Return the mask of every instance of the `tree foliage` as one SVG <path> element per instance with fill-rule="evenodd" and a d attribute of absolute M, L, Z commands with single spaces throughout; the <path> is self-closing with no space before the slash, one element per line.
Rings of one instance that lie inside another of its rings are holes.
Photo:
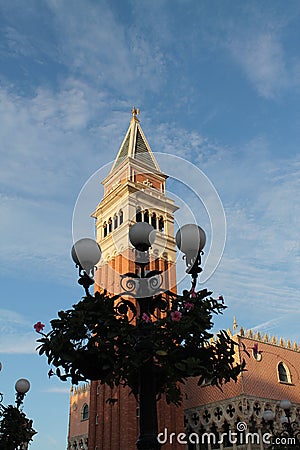
<path fill-rule="evenodd" d="M 235 360 L 236 344 L 223 329 L 214 338 L 211 330 L 213 325 L 212 318 L 213 314 L 221 314 L 225 308 L 223 301 L 212 298 L 211 293 L 205 289 L 191 295 L 187 290 L 173 298 L 170 308 L 158 318 L 145 314 L 131 322 L 128 314 L 129 308 L 125 301 L 116 314 L 117 296 L 110 296 L 105 292 L 86 296 L 69 310 L 58 312 L 58 318 L 51 321 L 52 330 L 46 334 L 40 331 L 42 337 L 37 341 L 41 344 L 37 349 L 40 355 L 46 354 L 49 364 L 56 366 L 56 375 L 63 381 L 70 379 L 75 385 L 80 381 L 97 380 L 112 387 L 122 384 L 130 387 L 133 393 L 137 393 L 139 368 L 150 358 L 154 359 L 157 397 L 165 394 L 168 402 L 179 404 L 181 400 L 180 383 L 184 383 L 188 377 L 198 377 L 198 385 L 208 378 L 212 384 L 221 387 L 223 383 L 236 379 L 245 365 L 244 361 L 240 363 Z"/>
<path fill-rule="evenodd" d="M 14 450 L 20 447 L 22 444 L 29 443 L 32 439 L 36 432 L 32 427 L 32 420 L 28 419 L 23 411 L 12 405 L 8 405 L 7 407 L 2 407 L 1 415 L 0 428 L 0 450 Z"/>

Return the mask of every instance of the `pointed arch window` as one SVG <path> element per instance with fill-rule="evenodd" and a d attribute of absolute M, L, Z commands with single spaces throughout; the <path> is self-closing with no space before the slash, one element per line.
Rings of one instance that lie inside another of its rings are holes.
<path fill-rule="evenodd" d="M 88 419 L 89 417 L 89 408 L 87 404 L 84 404 L 82 408 L 81 417 L 83 421 Z"/>
<path fill-rule="evenodd" d="M 111 233 L 112 231 L 112 220 L 113 219 L 109 218 L 108 223 L 108 233 Z"/>
<path fill-rule="evenodd" d="M 116 214 L 113 219 L 114 228 L 115 230 L 118 226 L 118 218 Z"/>
<path fill-rule="evenodd" d="M 277 369 L 278 371 L 278 376 L 279 382 L 286 383 L 291 383 L 291 379 L 290 372 L 287 366 L 282 362 L 281 361 L 278 365 Z"/>
<path fill-rule="evenodd" d="M 150 223 L 149 222 L 149 212 L 150 211 L 146 210 L 144 212 L 144 222 Z"/>
<path fill-rule="evenodd" d="M 156 215 L 154 212 L 151 217 L 151 225 L 152 225 L 155 230 L 156 228 Z"/>
<path fill-rule="evenodd" d="M 106 237 L 107 235 L 107 224 L 108 223 L 104 222 L 103 227 L 103 236 Z"/>
<path fill-rule="evenodd" d="M 139 207 L 137 207 L 136 212 L 136 222 L 142 222 L 142 215 L 141 208 Z"/>
<path fill-rule="evenodd" d="M 160 216 L 159 219 L 159 230 L 160 232 L 164 232 L 164 221 L 162 216 Z"/>

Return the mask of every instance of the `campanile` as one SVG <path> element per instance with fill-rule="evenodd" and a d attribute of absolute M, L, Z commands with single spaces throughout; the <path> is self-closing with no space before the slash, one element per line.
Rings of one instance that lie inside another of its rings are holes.
<path fill-rule="evenodd" d="M 135 272 L 134 252 L 128 237 L 130 227 L 135 223 L 141 221 L 149 222 L 156 231 L 156 239 L 150 250 L 150 260 L 149 269 L 161 270 L 163 277 L 163 287 L 176 292 L 176 255 L 174 233 L 174 213 L 177 209 L 173 200 L 166 195 L 166 175 L 161 171 L 138 120 L 139 110 L 133 107 L 130 123 L 109 175 L 102 181 L 104 188 L 104 196 L 93 213 L 96 223 L 96 239 L 102 249 L 102 259 L 95 276 L 95 289 L 102 291 L 106 289 L 111 295 L 123 292 L 119 277 L 126 272 Z M 128 388 L 118 387 L 113 390 L 97 381 L 92 381 L 90 391 L 90 407 L 88 441 L 89 450 L 135 450 L 138 433 L 139 411 L 137 399 L 130 392 Z M 183 414 L 182 409 L 170 406 L 162 399 L 158 403 L 159 430 L 167 429 L 178 434 L 183 428 Z M 164 446 L 164 450 L 177 449 L 176 444 Z"/>

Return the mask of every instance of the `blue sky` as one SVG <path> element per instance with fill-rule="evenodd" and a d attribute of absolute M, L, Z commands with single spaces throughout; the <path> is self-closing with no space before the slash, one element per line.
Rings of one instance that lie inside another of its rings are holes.
<path fill-rule="evenodd" d="M 189 0 L 127 1 L 14 0 L 0 0 L 0 124 L 1 160 L 0 173 L 1 251 L 0 358 L 3 364 L 0 383 L 6 402 L 13 401 L 13 385 L 18 377 L 28 377 L 33 385 L 26 399 L 25 410 L 39 430 L 31 449 L 64 449 L 66 445 L 69 385 L 54 379 L 48 380 L 46 360 L 35 355 L 33 324 L 38 321 L 49 323 L 59 309 L 67 309 L 83 295 L 76 283 L 76 273 L 68 256 L 72 243 L 72 214 L 77 197 L 84 183 L 96 171 L 114 158 L 128 126 L 131 106 L 141 107 L 141 124 L 153 151 L 163 152 L 187 159 L 207 175 L 219 193 L 227 218 L 227 241 L 221 264 L 205 285 L 218 295 L 222 293 L 229 307 L 218 326 L 229 327 L 235 314 L 239 325 L 299 341 L 299 287 L 300 61 L 300 5 L 298 1 L 193 1 Z"/>

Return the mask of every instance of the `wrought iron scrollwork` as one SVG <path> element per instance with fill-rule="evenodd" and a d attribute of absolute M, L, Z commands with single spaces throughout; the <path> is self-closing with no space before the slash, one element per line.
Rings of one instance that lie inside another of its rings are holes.
<path fill-rule="evenodd" d="M 123 292 L 120 293 L 118 301 L 115 306 L 115 313 L 124 318 L 126 315 L 129 322 L 132 322 L 135 317 L 140 317 L 142 311 L 158 319 L 170 308 L 169 297 L 168 293 L 164 296 L 161 294 L 165 291 L 161 288 L 163 283 L 163 277 L 161 272 L 157 270 L 153 270 L 146 273 L 141 269 L 141 275 L 131 272 L 121 275 L 120 280 L 120 285 Z M 130 300 L 122 298 L 125 296 L 129 296 L 136 299 L 136 303 Z"/>
<path fill-rule="evenodd" d="M 120 284 L 124 294 L 128 294 L 131 295 L 137 288 L 137 286 L 139 279 L 138 275 L 129 272 L 123 275 L 120 275 Z"/>
<path fill-rule="evenodd" d="M 137 311 L 136 307 L 132 301 L 124 299 L 125 298 L 120 297 L 116 304 L 114 308 L 116 314 L 124 319 L 127 318 L 128 322 L 132 322 L 137 315 Z"/>
<path fill-rule="evenodd" d="M 154 316 L 157 319 L 161 318 L 161 314 L 163 314 L 167 312 L 170 308 L 170 303 L 167 296 L 164 297 L 161 295 L 158 296 L 153 298 L 153 300 L 151 303 L 149 310 L 150 314 Z"/>
<path fill-rule="evenodd" d="M 123 291 L 121 295 L 129 295 L 135 298 L 146 298 L 151 297 L 157 295 L 162 291 L 161 288 L 163 281 L 162 273 L 159 271 L 154 270 L 147 273 L 144 278 L 134 273 L 129 272 L 121 276 L 120 284 Z"/>
<path fill-rule="evenodd" d="M 152 275 L 151 276 L 147 278 L 148 283 L 148 287 L 149 291 L 151 291 L 155 294 L 157 294 L 161 287 L 163 282 L 163 278 L 161 273 L 157 271 L 153 271 Z"/>
<path fill-rule="evenodd" d="M 195 288 L 197 280 L 198 274 L 202 272 L 201 263 L 201 257 L 204 253 L 203 251 L 199 251 L 197 255 L 193 252 L 185 254 L 182 259 L 186 261 L 186 267 L 187 265 L 186 273 L 190 274 L 192 277 L 192 288 Z"/>
<path fill-rule="evenodd" d="M 78 283 L 80 285 L 84 288 L 86 296 L 88 297 L 91 295 L 89 291 L 89 289 L 94 283 L 94 282 L 93 278 L 86 273 L 86 272 L 80 265 L 76 264 L 76 266 L 78 269 L 79 276 Z M 94 269 L 92 272 L 92 276 L 94 273 Z"/>

